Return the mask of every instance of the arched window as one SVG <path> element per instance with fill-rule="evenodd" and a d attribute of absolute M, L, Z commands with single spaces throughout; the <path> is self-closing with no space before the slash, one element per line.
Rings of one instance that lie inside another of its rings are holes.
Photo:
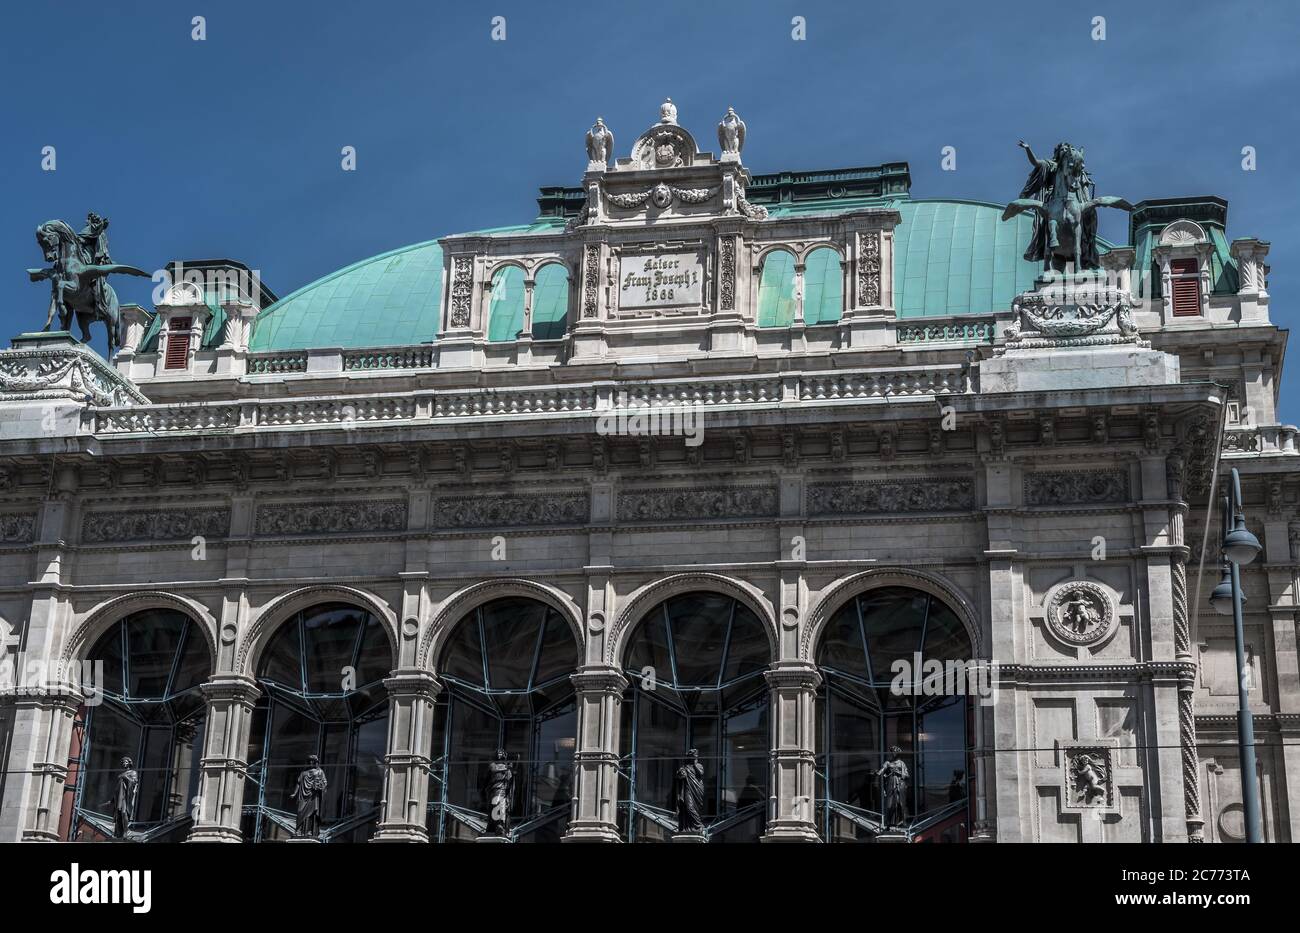
<path fill-rule="evenodd" d="M 567 268 L 558 263 L 546 263 L 537 273 L 534 286 L 531 336 L 536 340 L 559 339 L 566 334 L 568 325 L 569 279 Z"/>
<path fill-rule="evenodd" d="M 843 306 L 843 278 L 839 253 L 831 247 L 819 247 L 808 253 L 805 266 L 804 307 L 804 320 L 809 325 L 833 323 L 840 319 Z"/>
<path fill-rule="evenodd" d="M 247 759 L 249 778 L 243 814 L 243 837 L 249 841 L 282 840 L 295 834 L 296 802 L 290 795 L 311 754 L 318 757 L 327 779 L 320 835 L 325 842 L 365 841 L 373 832 L 382 793 L 387 742 L 388 700 L 382 681 L 392 669 L 392 649 L 383 625 L 373 614 L 352 605 L 335 603 L 314 606 L 297 613 L 278 628 L 261 654 L 256 678 L 263 693 L 253 713 Z"/>
<path fill-rule="evenodd" d="M 574 689 L 570 678 L 580 659 L 572 630 L 560 613 L 542 602 L 522 597 L 506 597 L 480 606 L 458 622 L 441 654 L 437 673 L 444 686 L 436 701 L 428 827 L 431 842 L 469 842 L 486 832 L 489 807 L 483 790 L 488 767 L 499 748 L 505 750 L 513 770 L 515 788 L 509 824 L 515 842 L 558 841 L 567 828 L 571 806 L 576 717 Z"/>
<path fill-rule="evenodd" d="M 83 683 L 101 683 L 103 701 L 81 707 L 76 720 L 68 784 L 76 788 L 66 838 L 85 841 L 114 837 L 115 799 L 123 758 L 129 758 L 138 776 L 135 811 L 127 827 L 129 838 L 147 841 L 183 841 L 191 826 L 193 802 L 197 794 L 206 710 L 200 687 L 210 672 L 210 652 L 196 624 L 180 611 L 159 608 L 136 613 L 117 623 L 98 639 L 87 656 L 92 673 L 102 664 L 102 673 L 83 678 Z"/>
<path fill-rule="evenodd" d="M 704 825 L 709 841 L 754 841 L 764 832 L 768 792 L 768 693 L 764 676 L 770 660 L 770 646 L 761 621 L 747 606 L 730 597 L 703 591 L 671 597 L 648 612 L 633 632 L 626 655 L 625 671 L 630 681 L 622 706 L 619 824 L 625 839 L 632 842 L 666 842 L 677 829 L 671 798 L 674 776 L 689 749 L 696 749 L 704 769 Z"/>
<path fill-rule="evenodd" d="M 906 587 L 883 587 L 867 591 L 844 604 L 826 624 L 817 656 L 824 682 L 818 698 L 818 825 L 825 841 L 859 841 L 872 839 L 881 831 L 883 803 L 878 771 L 893 746 L 900 747 L 909 775 L 906 791 L 906 830 L 914 838 L 957 841 L 967 836 L 968 738 L 971 645 L 963 625 L 952 610 L 931 594 Z M 944 674 L 933 678 L 935 665 L 926 662 L 939 662 Z"/>
<path fill-rule="evenodd" d="M 757 323 L 759 327 L 787 327 L 793 322 L 795 307 L 795 256 L 788 251 L 778 249 L 767 254 L 763 261 L 759 287 Z"/>
<path fill-rule="evenodd" d="M 523 327 L 525 291 L 524 271 L 517 266 L 507 265 L 499 268 L 494 272 L 491 282 L 491 295 L 488 317 L 488 341 L 493 342 L 512 341 L 518 338 Z"/>

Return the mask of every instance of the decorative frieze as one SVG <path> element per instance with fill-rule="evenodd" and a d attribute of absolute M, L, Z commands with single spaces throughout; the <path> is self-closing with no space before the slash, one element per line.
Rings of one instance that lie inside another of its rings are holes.
<path fill-rule="evenodd" d="M 924 477 L 915 479 L 850 482 L 829 482 L 808 484 L 806 494 L 807 512 L 810 517 L 915 512 L 967 511 L 976 505 L 974 481 L 967 477 Z"/>
<path fill-rule="evenodd" d="M 1042 472 L 1028 474 L 1024 480 L 1024 504 L 1032 506 L 1121 503 L 1129 500 L 1128 474 L 1124 471 L 1111 471 L 1057 472 Z"/>
<path fill-rule="evenodd" d="M 588 521 L 590 516 L 590 501 L 587 492 L 571 492 L 528 495 L 470 495 L 438 498 L 434 507 L 434 524 L 441 528 L 496 528 L 580 524 Z"/>
<path fill-rule="evenodd" d="M 405 531 L 407 524 L 407 503 L 405 499 L 363 500 L 344 502 L 316 502 L 260 505 L 256 511 L 256 533 L 261 535 L 388 532 Z"/>
<path fill-rule="evenodd" d="M 16 544 L 31 543 L 35 538 L 37 513 L 0 513 L 0 544 Z"/>
<path fill-rule="evenodd" d="M 617 516 L 619 521 L 664 521 L 690 519 L 730 519 L 775 517 L 778 510 L 778 491 L 776 486 L 755 487 L 677 487 L 623 490 L 618 493 Z"/>
<path fill-rule="evenodd" d="M 186 540 L 197 536 L 207 538 L 223 538 L 229 533 L 230 513 L 225 507 L 204 509 L 166 509 L 119 511 L 90 511 L 83 518 L 81 540 L 86 543 L 113 543 L 117 542 Z"/>

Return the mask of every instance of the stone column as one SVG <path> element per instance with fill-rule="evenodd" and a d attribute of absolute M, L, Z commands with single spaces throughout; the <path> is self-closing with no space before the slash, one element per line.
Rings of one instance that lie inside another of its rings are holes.
<path fill-rule="evenodd" d="M 426 671 L 408 668 L 395 671 L 384 683 L 389 695 L 389 722 L 388 753 L 385 758 L 385 778 L 381 818 L 372 842 L 428 842 L 426 819 L 428 801 L 435 700 L 442 687 L 434 675 Z"/>
<path fill-rule="evenodd" d="M 28 773 L 7 775 L 21 793 L 6 796 L 5 807 L 15 810 L 6 816 L 13 829 L 22 828 L 20 837 L 6 832 L 3 838 L 8 841 L 59 841 L 59 826 L 68 769 L 68 756 L 74 720 L 78 709 L 85 700 L 80 690 L 69 684 L 50 684 L 29 688 L 19 688 L 13 700 L 14 711 L 11 736 L 16 754 L 11 754 L 8 764 L 27 763 Z"/>
<path fill-rule="evenodd" d="M 1185 818 L 1188 843 L 1204 842 L 1199 783 L 1200 764 L 1194 713 L 1194 696 L 1197 666 L 1193 651 L 1187 585 L 1186 562 L 1190 552 L 1186 546 L 1184 524 L 1187 507 L 1182 498 L 1184 463 L 1181 457 L 1173 456 L 1167 460 L 1167 494 L 1174 503 L 1170 516 L 1169 545 L 1176 549 L 1170 558 L 1174 648 L 1175 660 L 1178 666 L 1178 717 Z"/>
<path fill-rule="evenodd" d="M 247 764 L 246 759 L 252 713 L 262 691 L 252 679 L 232 674 L 219 674 L 201 686 L 207 705 L 203 755 L 200 762 L 201 776 L 198 800 L 191 802 L 195 822 L 186 841 L 192 842 L 242 842 L 241 822 Z"/>
<path fill-rule="evenodd" d="M 568 831 L 562 839 L 566 842 L 620 842 L 617 824 L 619 734 L 622 696 L 628 685 L 627 678 L 614 667 L 588 665 L 570 676 L 577 693 L 577 745 L 575 751 L 573 812 Z"/>
<path fill-rule="evenodd" d="M 816 695 L 822 680 L 815 666 L 809 661 L 788 660 L 775 662 L 765 674 L 770 689 L 771 753 L 772 764 L 769 817 L 764 842 L 820 842 L 815 826 L 815 719 Z"/>

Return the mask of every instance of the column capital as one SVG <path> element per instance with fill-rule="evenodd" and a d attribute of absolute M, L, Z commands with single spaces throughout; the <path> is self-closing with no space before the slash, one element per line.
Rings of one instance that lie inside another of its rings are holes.
<path fill-rule="evenodd" d="M 390 698 L 407 697 L 422 697 L 432 702 L 442 690 L 442 684 L 430 671 L 416 668 L 395 669 L 383 682 Z"/>
<path fill-rule="evenodd" d="M 599 665 L 581 667 L 569 677 L 576 690 L 581 693 L 609 693 L 621 696 L 628 686 L 629 681 L 621 671 L 614 667 Z"/>
<path fill-rule="evenodd" d="M 210 680 L 200 685 L 200 690 L 208 701 L 227 701 L 240 703 L 249 706 L 254 705 L 261 696 L 262 690 L 253 679 L 241 675 L 225 674 L 217 674 Z"/>
<path fill-rule="evenodd" d="M 789 688 L 818 689 L 823 681 L 815 663 L 799 660 L 784 660 L 775 662 L 763 674 L 770 688 L 775 689 Z"/>

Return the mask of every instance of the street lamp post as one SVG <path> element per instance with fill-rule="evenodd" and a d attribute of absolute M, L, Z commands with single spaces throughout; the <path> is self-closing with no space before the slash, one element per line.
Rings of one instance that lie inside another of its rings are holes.
<path fill-rule="evenodd" d="M 1233 615 L 1238 694 L 1238 736 L 1246 839 L 1248 843 L 1262 842 L 1261 813 L 1256 772 L 1256 758 L 1253 722 L 1248 703 L 1248 670 L 1246 661 L 1243 616 L 1244 595 L 1241 588 L 1240 567 L 1253 561 L 1261 549 L 1258 539 L 1245 528 L 1239 473 L 1234 467 L 1231 471 L 1231 491 L 1223 499 L 1224 537 L 1222 547 L 1226 574 L 1211 596 L 1211 604 L 1218 614 Z"/>

